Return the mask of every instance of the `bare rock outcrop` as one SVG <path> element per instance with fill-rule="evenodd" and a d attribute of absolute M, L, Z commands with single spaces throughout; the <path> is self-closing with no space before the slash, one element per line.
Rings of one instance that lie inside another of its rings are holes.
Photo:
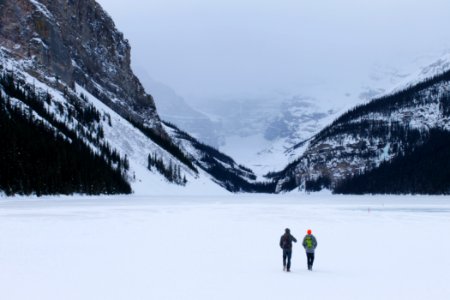
<path fill-rule="evenodd" d="M 60 81 L 70 87 L 78 84 L 96 96 L 123 116 L 149 128 L 161 136 L 166 137 L 161 125 L 152 96 L 147 94 L 139 81 L 132 71 L 130 65 L 130 45 L 121 32 L 117 30 L 113 21 L 100 5 L 93 0 L 0 0 L 0 46 L 18 59 L 24 60 L 29 71 L 44 80 Z"/>

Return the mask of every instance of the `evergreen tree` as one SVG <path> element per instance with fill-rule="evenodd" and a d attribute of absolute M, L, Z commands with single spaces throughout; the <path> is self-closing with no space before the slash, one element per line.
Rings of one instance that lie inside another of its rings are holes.
<path fill-rule="evenodd" d="M 0 74 L 0 134 L 4 146 L 0 148 L 0 189 L 8 195 L 19 194 L 29 195 L 34 193 L 38 195 L 51 194 L 70 194 L 75 193 L 98 194 L 131 193 L 131 188 L 124 176 L 123 168 L 114 167 L 108 160 L 116 161 L 121 159 L 117 152 L 111 153 L 108 145 L 102 144 L 103 148 L 110 151 L 101 151 L 101 154 L 94 153 L 85 143 L 83 138 L 64 123 L 59 121 L 46 107 L 52 100 L 50 94 L 37 95 L 34 88 L 28 86 L 23 82 L 15 81 L 13 74 Z M 98 122 L 98 114 L 94 107 L 87 107 L 86 113 L 72 112 L 79 118 L 79 122 L 85 124 L 94 124 Z M 21 102 L 11 103 L 10 96 Z M 65 111 L 64 106 L 60 105 L 58 109 Z M 34 118 L 35 114 L 44 119 Z M 86 137 L 86 133 L 81 134 Z"/>

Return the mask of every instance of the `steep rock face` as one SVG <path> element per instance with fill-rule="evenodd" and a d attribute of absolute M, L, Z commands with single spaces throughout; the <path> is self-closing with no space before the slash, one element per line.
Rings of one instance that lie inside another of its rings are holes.
<path fill-rule="evenodd" d="M 130 47 L 128 42 L 116 28 L 113 21 L 95 0 L 2 0 L 0 4 L 0 44 L 10 52 L 16 58 L 27 62 L 28 71 L 42 80 L 56 82 L 61 81 L 72 88 L 76 82 L 125 117 L 149 127 L 162 136 L 166 136 L 160 123 L 152 97 L 144 92 L 142 85 L 130 69 Z"/>

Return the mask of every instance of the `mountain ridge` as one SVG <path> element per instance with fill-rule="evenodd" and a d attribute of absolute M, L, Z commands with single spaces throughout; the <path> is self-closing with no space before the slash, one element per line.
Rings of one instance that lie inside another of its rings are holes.
<path fill-rule="evenodd" d="M 308 190 L 308 185 L 313 186 L 319 181 L 323 188 L 334 188 L 342 181 L 350 177 L 378 168 L 382 162 L 391 160 L 403 154 L 405 150 L 423 144 L 430 129 L 450 130 L 450 120 L 447 108 L 449 104 L 450 94 L 450 70 L 419 83 L 406 87 L 400 91 L 355 107 L 342 115 L 316 135 L 309 142 L 305 153 L 279 173 L 269 174 L 269 178 L 277 179 L 279 191 L 297 188 Z"/>
<path fill-rule="evenodd" d="M 224 179 L 213 179 L 207 167 L 199 170 L 200 162 L 194 159 L 189 149 L 182 148 L 180 142 L 168 134 L 157 112 L 152 96 L 146 93 L 140 82 L 131 70 L 130 61 L 130 46 L 115 26 L 113 21 L 97 2 L 91 0 L 50 1 L 48 0 L 0 1 L 0 73 L 11 78 L 15 88 L 28 94 L 36 93 L 42 95 L 34 106 L 28 106 L 32 116 L 42 121 L 45 126 L 66 138 L 72 144 L 70 136 L 77 137 L 78 141 L 108 162 L 112 159 L 108 155 L 109 151 L 120 158 L 109 163 L 108 167 L 113 171 L 126 164 L 127 169 L 121 171 L 122 176 L 131 185 L 132 191 L 139 194 L 166 193 L 196 193 L 210 191 L 220 194 L 228 189 L 238 191 L 239 187 L 226 185 Z M 11 101 L 26 108 L 26 97 L 19 98 L 6 93 L 7 87 L 0 84 L 0 93 L 6 94 L 5 102 Z M 159 168 L 151 168 L 148 157 L 157 157 Z M 221 162 L 212 159 L 208 164 L 212 167 Z M 85 122 L 84 118 L 93 114 L 95 118 Z M 26 176 L 17 180 L 28 181 Z M 79 192 L 87 191 L 80 186 Z M 30 123 L 30 132 L 34 125 Z"/>

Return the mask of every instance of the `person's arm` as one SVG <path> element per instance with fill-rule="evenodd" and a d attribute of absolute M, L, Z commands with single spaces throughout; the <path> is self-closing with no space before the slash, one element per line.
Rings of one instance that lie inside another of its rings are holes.
<path fill-rule="evenodd" d="M 293 236 L 291 234 L 292 241 L 296 243 L 297 243 L 297 239 Z"/>
<path fill-rule="evenodd" d="M 279 242 L 280 248 L 283 248 L 282 243 L 283 245 L 283 235 L 280 239 L 280 244 Z"/>
<path fill-rule="evenodd" d="M 316 239 L 313 235 L 314 249 L 316 248 L 318 244 Z"/>
<path fill-rule="evenodd" d="M 302 244 L 305 249 L 306 249 L 307 245 L 306 244 L 306 235 L 305 238 L 303 240 Z"/>

